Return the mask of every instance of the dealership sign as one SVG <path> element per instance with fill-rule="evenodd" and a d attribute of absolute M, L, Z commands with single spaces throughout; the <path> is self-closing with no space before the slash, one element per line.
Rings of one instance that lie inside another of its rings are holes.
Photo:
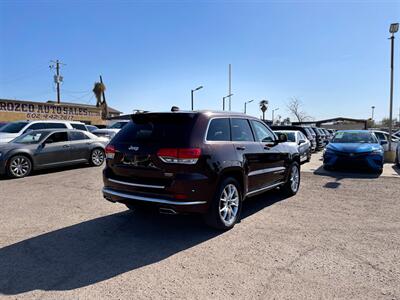
<path fill-rule="evenodd" d="M 27 119 L 64 119 L 69 120 L 87 118 L 100 118 L 101 114 L 100 109 L 95 107 L 91 108 L 86 107 L 78 105 L 76 106 L 72 105 L 60 104 L 18 101 L 8 100 L 0 100 L 0 113 L 4 112 L 21 114 L 25 115 Z"/>

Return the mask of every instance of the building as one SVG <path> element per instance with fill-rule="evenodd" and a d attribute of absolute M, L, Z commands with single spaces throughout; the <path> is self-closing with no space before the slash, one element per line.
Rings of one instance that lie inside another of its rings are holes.
<path fill-rule="evenodd" d="M 39 102 L 20 100 L 0 99 L 0 122 L 10 122 L 20 120 L 49 120 L 53 119 L 58 120 L 67 120 L 80 121 L 89 124 L 102 126 L 106 125 L 106 120 L 102 118 L 102 108 L 92 105 L 65 102 L 59 103 L 53 101 Z M 121 112 L 108 106 L 108 111 L 109 117 L 116 117 L 122 114 Z"/>
<path fill-rule="evenodd" d="M 367 124 L 368 120 L 364 119 L 359 119 L 340 117 L 336 117 L 338 118 L 334 118 L 316 121 L 314 121 L 292 122 L 292 125 L 310 125 L 324 128 L 340 130 L 354 130 L 367 129 Z"/>

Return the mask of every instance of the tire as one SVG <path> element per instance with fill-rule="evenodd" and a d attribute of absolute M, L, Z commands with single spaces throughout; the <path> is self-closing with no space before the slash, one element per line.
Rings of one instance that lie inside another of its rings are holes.
<path fill-rule="evenodd" d="M 103 149 L 99 148 L 94 148 L 96 149 L 93 149 L 90 155 L 90 165 L 98 167 L 102 165 L 104 163 L 105 159 L 105 153 Z"/>
<path fill-rule="evenodd" d="M 286 182 L 281 189 L 284 194 L 288 196 L 294 196 L 298 192 L 300 185 L 300 167 L 298 163 L 297 162 L 293 162 L 290 166 L 288 177 Z"/>
<path fill-rule="evenodd" d="M 234 227 L 240 218 L 240 216 L 242 205 L 242 191 L 239 184 L 235 179 L 231 177 L 227 177 L 221 181 L 218 187 L 210 205 L 209 211 L 205 214 L 205 220 L 206 224 L 210 226 L 219 230 L 228 230 Z"/>
<path fill-rule="evenodd" d="M 9 159 L 7 166 L 7 175 L 12 178 L 22 178 L 27 176 L 31 173 L 32 169 L 32 163 L 31 159 L 24 155 L 15 155 Z"/>
<path fill-rule="evenodd" d="M 397 151 L 396 158 L 395 162 L 398 167 L 400 167 L 400 160 L 398 152 Z"/>

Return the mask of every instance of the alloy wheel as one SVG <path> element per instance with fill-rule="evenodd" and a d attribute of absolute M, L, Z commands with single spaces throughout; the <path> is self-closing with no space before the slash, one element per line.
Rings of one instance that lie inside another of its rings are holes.
<path fill-rule="evenodd" d="M 297 192 L 299 186 L 300 176 L 298 167 L 295 165 L 293 165 L 291 171 L 290 180 L 290 184 L 291 188 L 294 193 Z"/>
<path fill-rule="evenodd" d="M 30 171 L 31 167 L 31 164 L 27 157 L 21 156 L 17 156 L 11 160 L 9 169 L 10 169 L 11 174 L 15 177 L 23 177 L 27 175 Z"/>
<path fill-rule="evenodd" d="M 92 153 L 92 162 L 95 166 L 99 166 L 103 164 L 104 160 L 104 153 L 103 151 L 99 149 L 95 149 Z"/>
<path fill-rule="evenodd" d="M 226 226 L 232 225 L 235 221 L 237 217 L 239 206 L 239 194 L 238 190 L 234 184 L 227 184 L 223 190 L 220 196 L 219 211 L 220 217 Z"/>

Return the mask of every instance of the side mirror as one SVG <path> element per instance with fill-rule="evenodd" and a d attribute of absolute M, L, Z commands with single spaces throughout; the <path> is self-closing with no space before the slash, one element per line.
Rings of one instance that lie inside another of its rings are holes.
<path fill-rule="evenodd" d="M 381 145 L 385 145 L 389 143 L 385 140 L 381 140 L 380 143 Z"/>
<path fill-rule="evenodd" d="M 306 141 L 304 140 L 299 140 L 298 145 L 300 145 L 306 143 Z"/>

